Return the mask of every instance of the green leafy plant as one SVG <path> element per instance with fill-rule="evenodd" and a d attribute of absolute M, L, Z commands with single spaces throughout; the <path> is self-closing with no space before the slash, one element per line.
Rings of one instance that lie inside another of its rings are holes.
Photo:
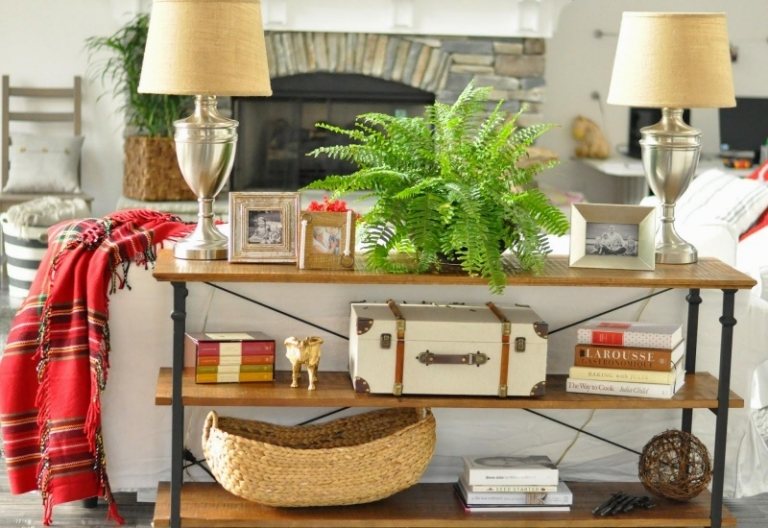
<path fill-rule="evenodd" d="M 173 121 L 181 118 L 184 110 L 190 106 L 191 97 L 183 96 L 138 93 L 138 88 L 149 25 L 149 15 L 143 12 L 132 19 L 112 35 L 104 37 L 89 37 L 86 42 L 93 68 L 99 73 L 102 82 L 113 86 L 113 95 L 117 98 L 124 98 L 124 103 L 120 109 L 126 113 L 127 124 L 136 128 L 138 134 L 155 137 L 170 137 L 173 133 Z M 100 53 L 107 53 L 107 58 L 100 57 Z"/>
<path fill-rule="evenodd" d="M 568 220 L 532 183 L 535 174 L 554 163 L 526 166 L 520 162 L 527 159 L 527 148 L 553 125 L 546 124 L 518 127 L 519 113 L 510 115 L 502 110 L 501 102 L 488 113 L 487 104 L 490 88 L 470 84 L 453 105 L 438 103 L 428 106 L 421 117 L 397 117 L 376 113 L 358 115 L 353 128 L 346 129 L 322 123 L 317 126 L 352 139 L 351 144 L 318 148 L 308 154 L 350 161 L 359 169 L 350 175 L 332 175 L 311 184 L 309 188 L 326 189 L 336 196 L 353 191 L 367 191 L 376 201 L 362 219 L 366 226 L 363 236 L 367 266 L 373 270 L 392 272 L 422 272 L 439 270 L 448 263 L 455 263 L 468 273 L 486 278 L 492 291 L 499 294 L 505 288 L 507 269 L 502 253 L 509 249 L 513 269 L 537 272 L 543 267 L 545 257 L 550 250 L 545 233 L 564 234 L 568 231 Z M 403 252 L 412 258 L 401 259 Z"/>

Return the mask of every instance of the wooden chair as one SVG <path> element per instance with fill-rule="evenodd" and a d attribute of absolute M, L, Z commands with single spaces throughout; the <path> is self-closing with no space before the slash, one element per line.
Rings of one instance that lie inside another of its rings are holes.
<path fill-rule="evenodd" d="M 66 198 L 84 198 L 90 207 L 92 197 L 82 192 L 76 193 L 43 192 L 35 193 L 28 193 L 2 192 L 8 182 L 10 169 L 9 150 L 11 145 L 10 128 L 10 122 L 33 122 L 42 124 L 59 123 L 72 123 L 72 129 L 75 137 L 81 135 L 81 77 L 75 75 L 73 87 L 61 88 L 16 87 L 10 85 L 9 75 L 2 75 L 2 125 L 0 159 L 1 178 L 0 195 L 0 212 L 6 211 L 9 206 L 43 196 L 58 196 Z M 11 100 L 23 99 L 45 102 L 53 100 L 72 100 L 72 112 L 36 111 L 15 111 L 11 109 Z M 77 173 L 77 182 L 80 187 L 80 165 L 78 164 Z"/>

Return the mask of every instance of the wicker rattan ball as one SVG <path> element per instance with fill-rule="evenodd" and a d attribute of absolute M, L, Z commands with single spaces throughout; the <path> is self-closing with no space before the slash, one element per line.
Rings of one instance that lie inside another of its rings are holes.
<path fill-rule="evenodd" d="M 711 465 L 709 453 L 705 445 L 692 434 L 678 430 L 667 430 L 651 439 L 643 449 L 639 462 L 639 477 L 646 489 L 659 496 L 679 501 L 690 500 L 706 488 L 711 479 Z"/>

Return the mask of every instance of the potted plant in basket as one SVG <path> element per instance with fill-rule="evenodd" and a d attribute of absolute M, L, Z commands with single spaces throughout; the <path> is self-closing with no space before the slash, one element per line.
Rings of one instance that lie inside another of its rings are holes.
<path fill-rule="evenodd" d="M 132 19 L 110 36 L 102 37 L 96 36 L 86 39 L 86 45 L 92 61 L 91 66 L 100 76 L 102 82 L 111 84 L 113 95 L 124 100 L 121 110 L 125 112 L 127 129 L 125 140 L 125 170 L 122 193 L 127 197 L 142 200 L 195 200 L 196 196 L 184 181 L 178 166 L 173 139 L 173 122 L 183 116 L 185 109 L 191 105 L 192 97 L 137 93 L 149 25 L 149 15 L 143 12 Z"/>
<path fill-rule="evenodd" d="M 470 84 L 453 105 L 438 103 L 427 107 L 421 117 L 397 117 L 376 113 L 360 114 L 350 130 L 322 123 L 317 126 L 351 138 L 352 144 L 317 148 L 309 154 L 352 161 L 359 169 L 350 175 L 332 175 L 311 184 L 308 188 L 325 189 L 337 195 L 353 191 L 368 191 L 376 203 L 361 217 L 366 227 L 361 238 L 367 265 L 372 270 L 391 272 L 423 272 L 442 269 L 446 264 L 455 264 L 465 271 L 486 278 L 492 291 L 498 293 L 503 291 L 510 262 L 515 270 L 540 271 L 549 250 L 546 234 L 565 234 L 569 226 L 567 219 L 532 183 L 536 173 L 554 163 L 526 164 L 527 148 L 553 125 L 546 124 L 518 127 L 519 112 L 510 116 L 498 105 L 488 113 L 486 104 L 491 89 Z M 501 258 L 507 249 L 509 257 Z"/>

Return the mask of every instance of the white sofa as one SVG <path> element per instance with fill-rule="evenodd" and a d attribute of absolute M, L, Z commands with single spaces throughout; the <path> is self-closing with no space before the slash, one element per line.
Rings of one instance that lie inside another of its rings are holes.
<path fill-rule="evenodd" d="M 138 489 L 152 494 L 158 480 L 170 479 L 170 408 L 153 405 L 158 367 L 171 365 L 171 285 L 154 281 L 150 271 L 132 269 L 128 277 L 133 289 L 120 291 L 111 297 L 110 320 L 112 341 L 111 370 L 103 400 L 105 437 L 110 479 L 115 490 Z M 521 410 L 437 409 L 438 438 L 436 455 L 424 479 L 452 481 L 460 471 L 459 455 L 476 453 L 545 454 L 558 461 L 563 478 L 582 480 L 637 480 L 637 455 Z M 768 466 L 767 427 L 760 429 L 761 407 L 768 397 L 757 389 L 768 386 L 768 380 L 752 378 L 768 355 L 768 296 L 762 296 L 762 280 L 754 290 L 737 292 L 732 381 L 732 389 L 749 401 L 745 409 L 731 409 L 728 431 L 725 496 L 746 495 L 768 491 L 768 476 L 753 469 Z M 382 300 L 481 303 L 492 299 L 486 287 L 428 287 L 424 286 L 231 284 L 226 287 L 344 335 L 348 330 L 349 302 Z M 219 331 L 262 330 L 276 339 L 278 347 L 277 369 L 288 370 L 281 343 L 286 336 L 317 334 L 318 330 L 202 284 L 192 284 L 187 303 L 187 331 L 215 330 Z M 492 298 L 498 304 L 529 304 L 553 330 L 648 294 L 648 290 L 628 288 L 520 288 L 508 288 L 501 298 Z M 680 427 L 681 411 L 550 411 L 542 413 L 638 451 L 659 431 Z M 682 235 L 697 246 L 701 256 L 714 256 L 757 277 L 768 269 L 768 230 L 763 230 L 740 243 L 734 226 L 716 218 L 699 218 L 695 224 L 677 225 Z M 720 344 L 719 323 L 723 295 L 717 291 L 703 291 L 701 304 L 697 369 L 718 373 Z M 684 291 L 672 291 L 612 313 L 610 318 L 655 321 L 686 321 L 687 307 Z M 256 417 L 278 423 L 293 424 L 322 413 L 325 409 L 257 409 L 219 408 L 221 414 Z M 548 372 L 565 374 L 571 365 L 576 331 L 572 328 L 549 336 Z M 347 341 L 320 333 L 326 340 L 320 371 L 347 369 Z M 187 408 L 185 444 L 200 458 L 200 436 L 207 408 Z M 704 410 L 694 411 L 694 433 L 712 449 L 714 444 L 714 415 Z M 567 239 L 552 241 L 556 252 L 567 253 Z M 768 376 L 768 366 L 758 372 Z M 206 477 L 196 471 L 191 478 Z M 759 395 L 749 400 L 754 389 Z"/>

